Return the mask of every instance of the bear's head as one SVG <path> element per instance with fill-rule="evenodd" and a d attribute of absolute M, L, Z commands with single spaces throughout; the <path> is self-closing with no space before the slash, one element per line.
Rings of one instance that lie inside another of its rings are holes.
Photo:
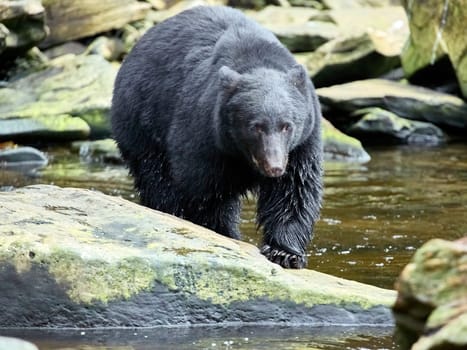
<path fill-rule="evenodd" d="M 296 65 L 286 72 L 265 68 L 258 68 L 250 72 L 241 74 L 226 66 L 221 67 L 219 71 L 220 91 L 217 130 L 218 145 L 231 153 L 242 154 L 255 170 L 264 176 L 271 177 L 279 177 L 285 173 L 287 165 L 289 153 L 302 142 L 312 131 L 315 115 L 311 94 L 313 89 L 305 70 L 301 65 Z"/>

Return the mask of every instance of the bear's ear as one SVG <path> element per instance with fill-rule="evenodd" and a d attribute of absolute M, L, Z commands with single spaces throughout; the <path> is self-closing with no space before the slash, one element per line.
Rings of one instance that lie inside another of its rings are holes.
<path fill-rule="evenodd" d="M 219 76 L 221 85 L 226 91 L 230 92 L 234 90 L 237 86 L 241 78 L 241 74 L 237 72 L 226 66 L 222 66 L 219 70 Z"/>
<path fill-rule="evenodd" d="M 308 77 L 306 70 L 302 65 L 298 64 L 295 64 L 288 72 L 288 76 L 291 83 L 298 88 L 299 88 L 299 90 L 303 92 L 305 88 Z"/>

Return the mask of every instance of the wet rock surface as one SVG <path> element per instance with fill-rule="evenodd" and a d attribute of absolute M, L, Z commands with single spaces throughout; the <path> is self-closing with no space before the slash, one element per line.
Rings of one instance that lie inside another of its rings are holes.
<path fill-rule="evenodd" d="M 442 130 L 431 123 L 415 121 L 399 117 L 398 115 L 380 108 L 368 108 L 366 109 L 358 110 L 353 114 L 356 116 L 361 116 L 361 119 L 350 127 L 348 131 L 350 135 L 369 142 L 381 142 L 381 138 L 385 138 L 387 143 L 395 143 L 421 145 L 437 145 L 445 142 L 445 136 Z"/>
<path fill-rule="evenodd" d="M 405 343 L 403 348 L 409 348 L 411 345 L 413 350 L 455 349 L 462 349 L 467 347 L 467 238 L 463 238 L 453 242 L 437 239 L 429 241 L 416 252 L 410 263 L 402 272 L 397 283 L 398 297 L 396 303 L 393 308 L 401 338 L 410 341 Z"/>
<path fill-rule="evenodd" d="M 271 263 L 261 255 L 256 247 L 246 243 L 229 239 L 192 224 L 121 199 L 86 190 L 60 188 L 52 186 L 31 186 L 9 192 L 0 192 L 0 215 L 6 219 L 0 227 L 0 277 L 5 283 L 0 284 L 0 327 L 139 327 L 172 325 L 249 323 L 361 325 L 391 325 L 392 319 L 388 307 L 395 299 L 394 292 L 308 270 L 292 271 Z"/>

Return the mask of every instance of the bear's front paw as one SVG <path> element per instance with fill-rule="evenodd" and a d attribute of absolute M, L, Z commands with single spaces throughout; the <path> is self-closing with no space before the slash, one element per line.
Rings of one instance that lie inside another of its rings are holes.
<path fill-rule="evenodd" d="M 305 267 L 307 263 L 307 258 L 303 255 L 293 254 L 279 248 L 274 248 L 269 245 L 265 244 L 261 249 L 261 253 L 269 260 L 275 263 L 280 265 L 285 268 L 291 268 L 300 269 Z"/>

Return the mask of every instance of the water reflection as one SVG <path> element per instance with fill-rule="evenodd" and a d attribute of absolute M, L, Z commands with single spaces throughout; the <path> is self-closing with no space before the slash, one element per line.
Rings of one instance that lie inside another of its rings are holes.
<path fill-rule="evenodd" d="M 40 349 L 53 350 L 85 350 L 170 350 L 174 349 L 183 350 L 211 349 L 236 350 L 262 350 L 279 349 L 283 350 L 344 349 L 397 349 L 391 336 L 392 329 L 376 327 L 367 328 L 331 327 L 270 327 L 266 326 L 244 327 L 230 326 L 232 327 L 205 327 L 183 328 L 143 329 L 134 330 L 130 329 L 86 330 L 68 330 L 67 332 L 50 330 L 8 331 L 8 335 L 24 338 L 37 344 Z"/>

